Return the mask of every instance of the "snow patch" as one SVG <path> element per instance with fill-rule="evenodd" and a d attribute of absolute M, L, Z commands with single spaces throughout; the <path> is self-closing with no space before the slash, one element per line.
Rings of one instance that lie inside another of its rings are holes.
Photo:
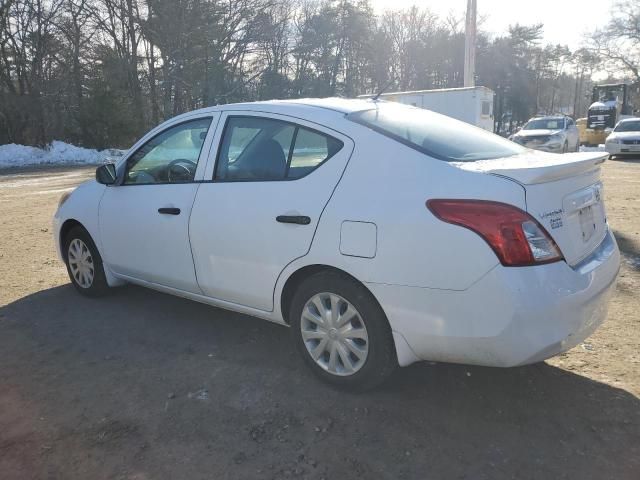
<path fill-rule="evenodd" d="M 126 151 L 115 149 L 107 149 L 100 151 L 76 146 L 59 141 L 53 141 L 51 144 L 43 149 L 35 147 L 14 144 L 0 145 L 0 169 L 4 168 L 40 165 L 92 165 L 113 162 L 123 155 Z"/>

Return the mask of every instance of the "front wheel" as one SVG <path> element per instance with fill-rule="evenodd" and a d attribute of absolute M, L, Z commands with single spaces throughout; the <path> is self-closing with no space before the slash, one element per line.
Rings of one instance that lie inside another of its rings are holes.
<path fill-rule="evenodd" d="M 90 235 L 84 228 L 78 226 L 71 229 L 65 238 L 63 246 L 68 275 L 72 283 L 78 292 L 86 296 L 96 297 L 106 294 L 109 288 L 106 279 L 100 255 Z"/>
<path fill-rule="evenodd" d="M 363 286 L 347 276 L 332 272 L 322 272 L 305 279 L 298 288 L 293 298 L 290 310 L 290 323 L 292 336 L 298 350 L 309 367 L 322 379 L 334 385 L 352 390 L 366 390 L 379 385 L 387 379 L 397 366 L 396 354 L 390 327 L 384 313 L 370 292 Z"/>

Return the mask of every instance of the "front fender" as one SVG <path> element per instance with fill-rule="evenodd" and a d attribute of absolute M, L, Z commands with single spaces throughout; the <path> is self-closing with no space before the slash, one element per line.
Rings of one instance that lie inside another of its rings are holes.
<path fill-rule="evenodd" d="M 53 219 L 53 228 L 54 240 L 59 258 L 64 262 L 65 261 L 62 251 L 62 243 L 61 232 L 66 222 L 73 221 L 80 223 L 85 228 L 92 238 L 99 252 L 103 252 L 103 247 L 99 224 L 99 210 L 100 202 L 107 186 L 97 183 L 94 179 L 83 183 L 76 188 L 62 205 L 57 209 Z M 107 265 L 103 265 L 107 282 L 111 286 L 116 286 L 124 283 L 114 276 Z"/>

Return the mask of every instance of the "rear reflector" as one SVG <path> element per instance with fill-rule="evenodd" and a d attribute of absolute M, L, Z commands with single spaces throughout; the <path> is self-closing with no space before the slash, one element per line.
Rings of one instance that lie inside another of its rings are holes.
<path fill-rule="evenodd" d="M 469 229 L 484 239 L 493 250 L 502 264 L 506 266 L 523 266 L 549 263 L 562 260 L 562 255 L 557 245 L 542 226 L 532 217 L 527 213 L 514 206 L 498 202 L 479 200 L 455 199 L 434 199 L 426 201 L 427 208 L 440 220 Z"/>

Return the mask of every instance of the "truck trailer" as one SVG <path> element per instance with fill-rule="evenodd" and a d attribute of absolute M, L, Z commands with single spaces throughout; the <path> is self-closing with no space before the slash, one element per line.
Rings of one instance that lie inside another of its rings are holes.
<path fill-rule="evenodd" d="M 494 132 L 494 117 L 493 113 L 494 93 L 490 88 L 480 86 L 476 87 L 453 88 L 382 93 L 379 98 L 389 101 L 393 101 L 426 109 L 475 125 L 488 131 Z M 362 95 L 357 98 L 372 98 L 377 95 Z"/>

